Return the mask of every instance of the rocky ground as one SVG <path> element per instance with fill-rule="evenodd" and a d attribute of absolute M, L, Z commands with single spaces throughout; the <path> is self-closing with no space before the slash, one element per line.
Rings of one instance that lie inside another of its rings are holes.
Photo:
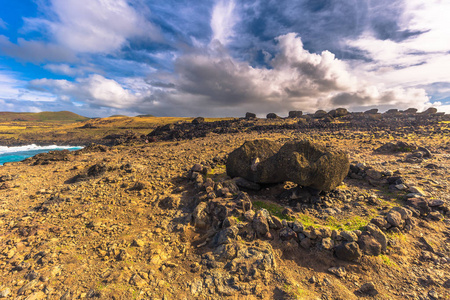
<path fill-rule="evenodd" d="M 436 123 L 431 126 L 373 129 L 275 127 L 271 130 L 251 130 L 247 132 L 214 132 L 185 139 L 178 135 L 147 143 L 137 140 L 112 147 L 94 146 L 72 153 L 42 155 L 20 163 L 10 163 L 0 168 L 0 297 L 12 299 L 351 299 L 370 297 L 377 299 L 450 299 L 450 234 L 449 195 L 450 145 L 447 124 Z M 347 151 L 351 164 L 349 174 L 337 188 L 327 193 L 299 187 L 292 182 L 259 186 L 247 181 L 229 180 L 225 168 L 228 154 L 246 141 L 262 138 L 280 142 L 309 138 L 326 147 Z"/>

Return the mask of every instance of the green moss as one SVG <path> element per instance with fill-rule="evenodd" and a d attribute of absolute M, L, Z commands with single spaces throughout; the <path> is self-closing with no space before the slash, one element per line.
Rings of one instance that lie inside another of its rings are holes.
<path fill-rule="evenodd" d="M 306 227 L 310 227 L 311 226 L 316 228 L 320 226 L 316 223 L 316 219 L 308 215 L 304 214 L 299 214 L 296 219 L 300 222 Z"/>
<path fill-rule="evenodd" d="M 338 220 L 335 218 L 331 216 L 327 218 L 327 222 L 326 226 L 330 227 L 331 229 L 342 230 L 352 231 L 353 230 L 360 230 L 364 228 L 367 225 L 368 221 L 358 216 L 350 217 L 352 218 L 342 220 Z"/>
<path fill-rule="evenodd" d="M 383 263 L 384 264 L 388 266 L 394 267 L 398 268 L 398 265 L 394 262 L 386 255 L 380 255 L 380 257 Z"/>
<path fill-rule="evenodd" d="M 253 201 L 253 206 L 255 210 L 262 209 L 266 209 L 270 214 L 275 216 L 281 219 L 290 220 L 295 220 L 291 217 L 287 216 L 283 214 L 282 213 L 285 208 L 282 206 L 272 202 L 260 201 Z"/>
<path fill-rule="evenodd" d="M 283 286 L 283 290 L 286 295 L 285 296 L 286 299 L 290 299 L 294 300 L 294 299 L 298 300 L 307 299 L 311 299 L 312 295 L 309 291 L 302 289 L 301 288 L 297 286 L 295 287 L 291 285 L 286 284 Z"/>

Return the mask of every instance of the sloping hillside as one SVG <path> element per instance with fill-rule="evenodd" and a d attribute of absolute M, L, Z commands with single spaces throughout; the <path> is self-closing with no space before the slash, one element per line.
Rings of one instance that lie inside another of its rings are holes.
<path fill-rule="evenodd" d="M 59 112 L 50 112 L 28 113 L 6 112 L 0 112 L 0 122 L 21 121 L 25 121 L 30 122 L 34 121 L 38 122 L 61 121 L 67 123 L 77 122 L 81 121 L 85 121 L 89 119 L 89 118 L 81 116 L 72 112 L 68 111 L 61 111 Z"/>

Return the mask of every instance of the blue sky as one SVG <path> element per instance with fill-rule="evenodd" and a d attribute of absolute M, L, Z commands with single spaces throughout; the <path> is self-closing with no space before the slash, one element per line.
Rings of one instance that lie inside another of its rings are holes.
<path fill-rule="evenodd" d="M 285 116 L 289 110 L 311 111 L 345 107 L 355 112 L 377 107 L 381 109 L 417 107 L 420 111 L 432 106 L 450 113 L 450 19 L 445 15 L 450 9 L 449 1 L 391 0 L 299 0 L 295 1 L 281 0 L 242 1 L 230 0 L 178 1 L 170 0 L 28 0 L 14 1 L 0 0 L 0 111 L 51 111 L 68 110 L 91 117 L 119 114 L 153 114 L 159 116 L 242 116 L 248 110 L 262 116 L 271 111 Z"/>

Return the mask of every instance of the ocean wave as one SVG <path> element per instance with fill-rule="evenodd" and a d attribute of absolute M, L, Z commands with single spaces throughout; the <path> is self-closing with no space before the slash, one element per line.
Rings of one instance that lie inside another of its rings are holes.
<path fill-rule="evenodd" d="M 29 145 L 19 146 L 10 147 L 4 146 L 0 146 L 0 154 L 11 153 L 23 152 L 30 151 L 38 151 L 42 150 L 43 151 L 47 150 L 66 149 L 78 148 L 80 149 L 84 147 L 76 146 L 62 146 L 54 145 L 44 146 L 40 146 L 33 144 Z"/>

